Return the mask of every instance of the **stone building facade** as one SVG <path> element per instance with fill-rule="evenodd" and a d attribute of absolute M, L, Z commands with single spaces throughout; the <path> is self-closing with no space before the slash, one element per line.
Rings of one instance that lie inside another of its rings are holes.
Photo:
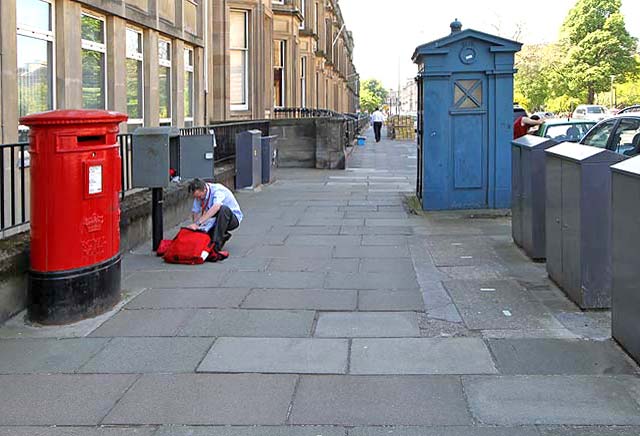
<path fill-rule="evenodd" d="M 310 107 L 353 113 L 357 110 L 359 81 L 353 62 L 353 37 L 347 30 L 336 0 L 1 0 L 0 8 L 0 142 L 7 143 L 25 139 L 25 131 L 18 126 L 19 116 L 51 109 L 87 108 L 115 110 L 129 114 L 130 120 L 124 129 L 131 131 L 139 126 L 173 125 L 180 127 L 223 121 L 271 118 L 275 107 Z"/>

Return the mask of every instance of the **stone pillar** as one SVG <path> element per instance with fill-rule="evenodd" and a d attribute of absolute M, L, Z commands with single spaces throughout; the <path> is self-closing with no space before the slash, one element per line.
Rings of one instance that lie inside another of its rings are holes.
<path fill-rule="evenodd" d="M 0 137 L 1 143 L 12 143 L 17 141 L 18 131 L 18 109 L 17 82 L 17 63 L 16 48 L 17 44 L 16 27 L 16 5 L 15 1 L 0 1 L 0 20 L 3 22 L 0 28 Z"/>
<path fill-rule="evenodd" d="M 224 0 L 213 0 L 210 5 L 210 39 L 208 60 L 209 64 L 209 93 L 210 97 L 207 103 L 210 107 L 209 114 L 210 121 L 226 120 L 228 114 L 227 87 L 226 45 L 228 38 L 228 23 L 225 19 L 226 15 L 226 9 Z"/>
<path fill-rule="evenodd" d="M 158 55 L 158 34 L 155 30 L 145 29 L 144 34 L 144 126 L 159 126 L 159 97 L 158 88 L 159 84 L 158 69 L 159 56 Z"/>
<path fill-rule="evenodd" d="M 80 27 L 81 23 L 81 7 L 80 3 L 68 0 L 64 0 L 56 4 L 55 13 L 56 19 L 55 36 L 56 42 L 55 46 L 56 58 L 56 93 L 57 109 L 77 109 L 82 108 L 82 60 Z M 70 29 L 77 29 L 71 32 Z"/>
<path fill-rule="evenodd" d="M 107 32 L 107 79 L 107 109 L 127 113 L 126 78 L 126 23 L 123 19 L 113 16 L 108 16 L 106 24 Z"/>
<path fill-rule="evenodd" d="M 185 110 L 184 103 L 184 90 L 185 84 L 184 75 L 184 41 L 177 39 L 172 42 L 172 58 L 173 60 L 171 73 L 172 77 L 172 121 L 172 125 L 178 127 L 184 127 L 184 114 Z"/>

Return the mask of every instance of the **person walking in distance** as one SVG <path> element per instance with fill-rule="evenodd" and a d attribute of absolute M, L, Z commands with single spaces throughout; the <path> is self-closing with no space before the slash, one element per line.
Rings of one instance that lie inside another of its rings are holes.
<path fill-rule="evenodd" d="M 372 112 L 371 119 L 373 126 L 375 137 L 375 141 L 380 143 L 381 137 L 381 133 L 382 125 L 384 121 L 384 114 L 377 107 L 373 113 Z"/>

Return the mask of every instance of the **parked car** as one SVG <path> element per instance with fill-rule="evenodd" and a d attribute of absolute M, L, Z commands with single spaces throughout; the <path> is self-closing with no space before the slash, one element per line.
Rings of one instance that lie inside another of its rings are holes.
<path fill-rule="evenodd" d="M 633 112 L 640 112 L 640 105 L 638 104 L 633 104 L 635 105 L 628 106 L 618 111 L 617 114 L 621 114 Z"/>
<path fill-rule="evenodd" d="M 540 125 L 536 132 L 532 133 L 535 135 L 548 138 L 552 138 L 560 142 L 566 141 L 571 142 L 576 142 L 580 141 L 591 127 L 593 127 L 596 123 L 595 121 L 566 119 L 547 119 L 544 124 Z"/>
<path fill-rule="evenodd" d="M 602 121 L 597 124 L 589 130 L 580 142 L 580 144 L 603 148 L 607 149 L 626 156 L 634 156 L 640 153 L 640 112 L 627 112 Z"/>
<path fill-rule="evenodd" d="M 540 112 L 536 112 L 532 115 L 536 115 L 541 119 L 550 119 L 555 117 L 553 116 L 555 116 L 553 112 L 543 111 L 538 111 Z"/>
<path fill-rule="evenodd" d="M 589 120 L 598 121 L 605 119 L 608 115 L 608 111 L 606 107 L 599 105 L 578 105 L 572 114 L 572 118 L 579 119 L 585 119 Z"/>

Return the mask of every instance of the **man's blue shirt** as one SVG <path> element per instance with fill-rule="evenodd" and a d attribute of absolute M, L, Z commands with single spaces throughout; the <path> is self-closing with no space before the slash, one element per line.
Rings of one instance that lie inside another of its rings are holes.
<path fill-rule="evenodd" d="M 239 221 L 237 222 L 242 222 L 243 216 L 240 207 L 232 192 L 228 188 L 221 184 L 207 183 L 207 189 L 204 200 L 194 199 L 192 212 L 196 214 L 203 214 L 215 204 L 220 204 L 229 207 Z M 215 224 L 215 216 L 201 225 L 199 229 L 206 231 L 210 230 Z"/>

